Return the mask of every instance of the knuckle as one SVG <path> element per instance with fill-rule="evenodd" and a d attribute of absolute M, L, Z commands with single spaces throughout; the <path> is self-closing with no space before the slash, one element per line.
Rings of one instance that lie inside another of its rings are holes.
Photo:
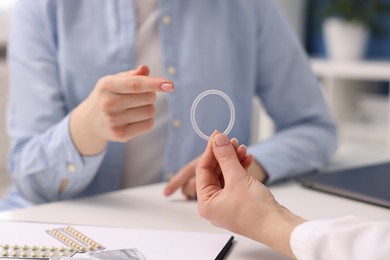
<path fill-rule="evenodd" d="M 195 167 L 195 172 L 198 173 L 203 171 L 204 169 L 203 165 L 201 164 L 197 164 Z"/>
<path fill-rule="evenodd" d="M 141 87 L 142 87 L 140 80 L 137 78 L 132 78 L 129 83 L 129 87 L 133 92 L 137 93 L 141 91 Z"/>
<path fill-rule="evenodd" d="M 127 128 L 127 135 L 128 139 L 130 139 L 146 131 L 151 129 L 153 127 L 154 121 L 153 119 L 149 119 L 140 123 L 136 123 L 128 125 Z"/>
<path fill-rule="evenodd" d="M 111 130 L 115 138 L 115 141 L 123 142 L 127 141 L 127 136 L 126 134 L 127 132 L 125 127 L 113 127 L 112 130 Z"/>
<path fill-rule="evenodd" d="M 106 116 L 106 120 L 108 124 L 108 125 L 113 126 L 117 125 L 118 121 L 118 117 L 110 113 L 107 113 Z"/>
<path fill-rule="evenodd" d="M 112 80 L 113 76 L 109 75 L 111 76 L 106 76 L 102 78 L 99 80 L 97 85 L 98 85 L 100 90 L 105 91 L 111 88 L 112 82 Z"/>
<path fill-rule="evenodd" d="M 148 116 L 152 116 L 151 117 L 155 115 L 156 111 L 156 109 L 154 105 L 149 105 L 147 108 L 146 112 Z"/>
<path fill-rule="evenodd" d="M 151 102 L 151 103 L 155 102 L 156 98 L 156 93 L 154 92 L 148 92 L 147 94 L 146 92 L 146 97 L 147 101 Z"/>
<path fill-rule="evenodd" d="M 116 102 L 113 100 L 109 98 L 103 98 L 100 103 L 101 110 L 104 111 L 112 111 L 114 109 Z"/>
<path fill-rule="evenodd" d="M 150 119 L 146 121 L 145 125 L 147 130 L 149 130 L 153 128 L 154 124 L 154 119 Z"/>

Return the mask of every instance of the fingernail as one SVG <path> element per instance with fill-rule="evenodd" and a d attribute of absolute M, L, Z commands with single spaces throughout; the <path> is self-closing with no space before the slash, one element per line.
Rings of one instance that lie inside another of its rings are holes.
<path fill-rule="evenodd" d="M 215 130 L 214 131 L 210 136 L 210 140 L 212 140 L 214 137 L 215 136 L 220 133 L 219 131 Z"/>
<path fill-rule="evenodd" d="M 240 148 L 247 149 L 247 146 L 243 144 L 242 144 L 237 148 L 242 149 Z"/>
<path fill-rule="evenodd" d="M 232 138 L 231 141 L 232 142 L 236 143 L 238 146 L 239 142 L 237 138 Z"/>
<path fill-rule="evenodd" d="M 165 196 L 166 195 L 170 195 L 172 192 L 173 191 L 169 188 L 166 188 L 164 191 Z"/>
<path fill-rule="evenodd" d="M 161 85 L 161 89 L 164 91 L 170 92 L 174 90 L 173 84 L 169 83 L 165 83 Z"/>
<path fill-rule="evenodd" d="M 228 137 L 224 134 L 219 134 L 214 137 L 214 142 L 218 147 L 219 145 L 219 147 L 228 145 L 230 143 Z"/>

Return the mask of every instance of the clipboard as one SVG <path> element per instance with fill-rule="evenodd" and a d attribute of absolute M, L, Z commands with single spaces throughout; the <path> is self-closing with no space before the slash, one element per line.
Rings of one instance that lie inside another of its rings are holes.
<path fill-rule="evenodd" d="M 65 246 L 59 240 L 48 234 L 48 230 L 70 226 L 101 244 L 108 250 L 134 248 L 140 251 L 144 255 L 147 260 L 179 260 L 186 259 L 190 260 L 207 259 L 214 259 L 221 260 L 225 258 L 233 243 L 234 237 L 228 234 L 185 232 L 157 230 L 118 228 L 78 225 L 44 223 L 32 222 L 6 221 L 0 221 L 0 245 L 6 244 L 10 245 L 19 244 L 33 245 L 40 246 Z"/>

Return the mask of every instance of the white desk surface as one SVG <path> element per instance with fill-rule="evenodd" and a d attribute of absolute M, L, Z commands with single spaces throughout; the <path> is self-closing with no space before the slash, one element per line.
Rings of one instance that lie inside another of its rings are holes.
<path fill-rule="evenodd" d="M 229 232 L 215 227 L 198 215 L 196 201 L 186 201 L 178 191 L 171 199 L 163 196 L 164 184 L 157 184 L 108 193 L 102 195 L 70 201 L 57 202 L 19 210 L 0 213 L 0 220 L 12 220 L 63 223 L 144 229 L 152 229 L 220 233 L 229 233 Z M 333 217 L 338 217 L 346 215 L 353 215 L 374 220 L 390 220 L 390 210 L 383 208 L 306 189 L 293 181 L 272 186 L 271 190 L 279 202 L 297 214 L 309 219 L 315 219 Z M 260 244 L 239 235 L 235 235 L 235 243 L 226 259 L 286 259 L 285 257 Z M 371 161 L 382 161 L 390 157 L 385 156 Z M 340 167 L 340 160 L 335 160 L 334 164 Z M 344 159 L 344 165 L 349 165 L 348 160 Z M 357 157 L 353 156 L 355 163 Z"/>

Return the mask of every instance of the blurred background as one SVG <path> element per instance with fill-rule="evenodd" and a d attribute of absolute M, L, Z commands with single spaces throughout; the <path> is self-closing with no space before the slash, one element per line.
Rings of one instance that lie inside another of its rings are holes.
<path fill-rule="evenodd" d="M 10 183 L 10 180 L 6 170 L 6 161 L 9 143 L 6 133 L 6 125 L 5 112 L 7 101 L 7 92 L 8 88 L 7 73 L 5 57 L 5 53 L 7 41 L 9 23 L 11 12 L 12 7 L 16 0 L 0 0 L 0 196 L 3 194 Z"/>
<path fill-rule="evenodd" d="M 307 52 L 309 61 L 315 74 L 321 82 L 327 99 L 339 127 L 340 139 L 340 146 L 339 151 L 364 150 L 373 150 L 389 154 L 390 148 L 390 103 L 389 92 L 390 70 L 390 0 L 275 0 L 291 25 L 303 47 Z M 7 91 L 8 87 L 7 78 L 6 51 L 8 31 L 12 9 L 17 0 L 0 0 L 0 150 L 0 196 L 10 182 L 6 169 L 6 157 L 9 144 L 5 129 L 5 110 L 7 102 Z M 255 139 L 262 139 L 272 134 L 273 128 L 272 122 L 264 112 L 259 104 L 258 112 L 260 119 L 256 124 L 256 130 Z"/>

